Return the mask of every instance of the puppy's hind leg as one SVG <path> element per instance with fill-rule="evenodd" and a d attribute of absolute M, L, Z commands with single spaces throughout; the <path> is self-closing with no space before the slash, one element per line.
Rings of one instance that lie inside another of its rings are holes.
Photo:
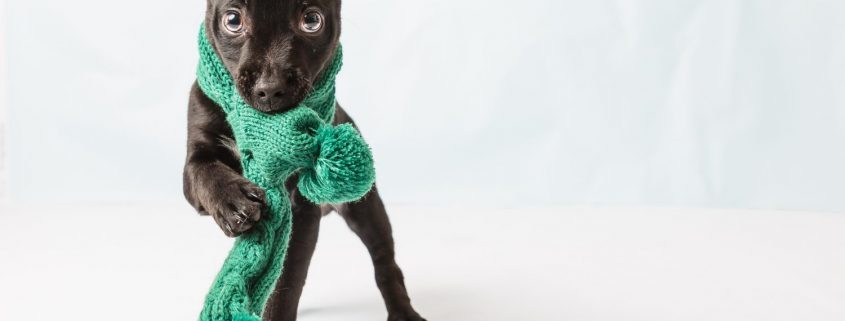
<path fill-rule="evenodd" d="M 343 217 L 348 225 L 364 243 L 370 254 L 374 266 L 375 278 L 388 312 L 388 321 L 425 321 L 412 307 L 404 282 L 404 278 L 401 270 L 395 261 L 394 245 L 391 227 L 385 208 L 375 186 L 364 198 L 356 202 L 341 205 L 336 207 L 337 212 Z"/>

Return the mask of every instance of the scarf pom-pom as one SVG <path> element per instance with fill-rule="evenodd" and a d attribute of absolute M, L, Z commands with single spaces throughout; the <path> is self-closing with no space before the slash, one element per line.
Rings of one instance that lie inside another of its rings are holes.
<path fill-rule="evenodd" d="M 316 204 L 349 202 L 358 200 L 369 192 L 375 180 L 375 172 L 372 155 L 369 147 L 354 127 L 349 124 L 342 124 L 335 127 L 325 126 L 318 130 L 316 138 L 320 147 L 318 156 L 312 167 L 301 170 L 298 185 L 301 194 Z"/>

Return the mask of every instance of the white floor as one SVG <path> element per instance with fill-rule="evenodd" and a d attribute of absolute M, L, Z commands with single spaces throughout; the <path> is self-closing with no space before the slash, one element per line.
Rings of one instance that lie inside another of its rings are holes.
<path fill-rule="evenodd" d="M 410 208 L 391 206 L 398 252 L 415 307 L 431 321 L 485 320 L 662 321 L 702 320 L 819 321 L 845 319 L 845 214 L 723 210 L 576 208 L 516 210 Z M 185 204 L 149 206 L 127 205 L 30 207 L 17 205 L 0 209 L 0 320 L 19 321 L 64 320 L 195 320 L 204 295 L 230 245 L 208 218 L 196 216 Z M 384 320 L 386 315 L 373 281 L 371 267 L 363 246 L 335 214 L 326 218 L 301 306 L 300 320 Z"/>

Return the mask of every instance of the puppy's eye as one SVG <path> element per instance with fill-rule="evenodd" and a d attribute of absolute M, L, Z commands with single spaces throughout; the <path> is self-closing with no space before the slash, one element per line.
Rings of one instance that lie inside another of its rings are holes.
<path fill-rule="evenodd" d="M 323 16 L 320 12 L 315 9 L 307 11 L 303 15 L 300 22 L 300 28 L 303 32 L 310 33 L 314 33 L 318 31 L 322 28 L 323 24 Z"/>
<path fill-rule="evenodd" d="M 241 32 L 243 28 L 243 24 L 240 12 L 233 10 L 228 10 L 223 16 L 222 24 L 223 24 L 226 30 L 233 33 L 237 33 Z"/>

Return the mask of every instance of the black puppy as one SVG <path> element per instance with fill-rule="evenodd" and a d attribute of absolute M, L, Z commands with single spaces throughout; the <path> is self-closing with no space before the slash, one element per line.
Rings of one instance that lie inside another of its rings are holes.
<path fill-rule="evenodd" d="M 208 0 L 205 24 L 211 43 L 236 81 L 238 91 L 253 108 L 268 113 L 282 112 L 293 108 L 303 100 L 337 48 L 340 31 L 340 0 Z M 373 261 L 376 281 L 385 302 L 389 320 L 424 320 L 412 307 L 405 287 L 402 273 L 395 261 L 391 227 L 382 202 L 375 187 L 359 202 L 322 207 L 309 202 L 295 189 L 296 176 L 287 183 L 293 209 L 293 230 L 283 274 L 269 300 L 263 319 L 277 321 L 295 320 L 299 299 L 317 238 L 321 217 L 332 211 L 338 212 L 365 244 Z M 227 236 L 234 237 L 249 230 L 260 217 L 265 200 L 263 191 L 243 177 L 238 151 L 222 109 L 210 100 L 194 82 L 189 101 L 187 157 L 184 172 L 184 193 L 191 205 L 204 215 L 211 215 Z M 351 118 L 338 105 L 334 123 L 352 123 Z"/>

